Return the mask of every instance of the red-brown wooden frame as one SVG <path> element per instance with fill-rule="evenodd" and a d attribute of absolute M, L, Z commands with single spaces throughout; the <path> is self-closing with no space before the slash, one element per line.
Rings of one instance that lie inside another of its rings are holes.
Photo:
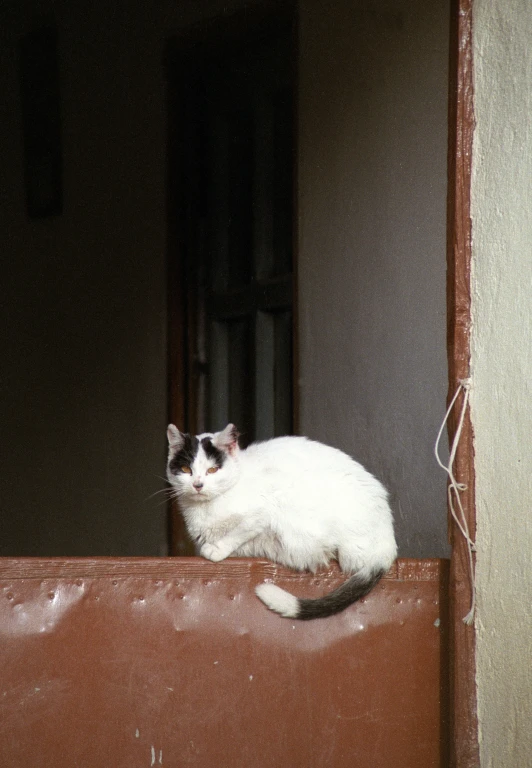
<path fill-rule="evenodd" d="M 472 0 L 453 0 L 451 18 L 449 110 L 449 165 L 447 284 L 449 400 L 453 397 L 460 381 L 469 378 L 471 304 L 470 281 L 471 246 L 470 192 L 473 131 L 474 127 L 472 39 Z M 477 708 L 475 680 L 475 629 L 462 622 L 471 604 L 471 590 L 467 543 L 450 518 L 450 535 L 452 546 L 450 581 L 450 620 L 451 764 L 452 768 L 479 768 Z M 476 527 L 473 428 L 467 411 L 455 460 L 455 477 L 467 487 L 461 497 L 469 528 L 473 536 Z M 462 403 L 459 397 L 449 421 L 449 439 L 453 440 Z"/>

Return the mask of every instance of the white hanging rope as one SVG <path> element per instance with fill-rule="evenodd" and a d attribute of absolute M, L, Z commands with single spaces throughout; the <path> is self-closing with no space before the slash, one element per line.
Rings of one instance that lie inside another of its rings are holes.
<path fill-rule="evenodd" d="M 467 486 L 456 481 L 453 470 L 453 465 L 460 439 L 470 394 L 470 379 L 460 380 L 456 391 L 448 408 L 438 434 L 434 448 L 436 459 L 439 465 L 447 474 L 449 478 L 448 493 L 449 508 L 452 516 L 466 541 L 469 559 L 471 583 L 471 606 L 469 612 L 462 620 L 469 626 L 473 623 L 476 600 L 476 592 L 473 553 L 476 549 L 470 535 L 466 517 L 459 492 L 467 490 Z M 463 401 L 459 419 L 452 445 L 447 466 L 441 461 L 439 454 L 439 444 L 446 425 L 453 407 L 461 392 L 463 392 Z M 458 516 L 455 504 L 457 504 L 460 516 Z"/>

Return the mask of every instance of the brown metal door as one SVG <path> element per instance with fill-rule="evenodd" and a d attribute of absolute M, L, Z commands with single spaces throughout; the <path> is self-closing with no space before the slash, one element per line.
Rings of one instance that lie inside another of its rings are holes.
<path fill-rule="evenodd" d="M 311 622 L 294 622 L 270 613 L 254 595 L 253 586 L 268 577 L 298 593 L 310 596 L 322 593 L 342 581 L 337 569 L 316 577 L 296 574 L 259 560 L 235 560 L 216 565 L 198 558 L 182 559 L 0 560 L 0 616 L 2 669 L 0 695 L 0 765 L 5 768 L 146 768 L 165 766 L 284 768 L 423 768 L 445 765 L 445 663 L 446 607 L 440 600 L 446 584 L 446 561 L 402 559 L 366 600 L 335 617 Z"/>

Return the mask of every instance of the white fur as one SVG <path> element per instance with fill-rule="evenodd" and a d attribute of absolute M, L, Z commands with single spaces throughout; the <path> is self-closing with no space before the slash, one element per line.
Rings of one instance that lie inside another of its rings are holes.
<path fill-rule="evenodd" d="M 301 437 L 282 437 L 251 445 L 242 452 L 238 447 L 232 424 L 220 433 L 201 435 L 211 437 L 213 444 L 226 453 L 224 465 L 214 474 L 206 472 L 213 463 L 200 446 L 191 474 L 173 475 L 168 469 L 168 478 L 178 497 L 189 533 L 199 546 L 201 555 L 217 562 L 231 555 L 264 557 L 298 570 L 314 571 L 336 557 L 342 570 L 369 578 L 374 571 L 389 569 L 396 556 L 396 545 L 387 493 L 382 484 L 359 464 L 339 450 Z M 271 585 L 263 585 L 257 593 L 269 605 L 277 601 L 287 616 L 293 605 Z M 182 446 L 181 433 L 171 424 L 168 431 L 170 445 L 169 462 Z M 194 487 L 194 483 L 204 483 L 200 493 Z"/>
<path fill-rule="evenodd" d="M 297 598 L 274 584 L 268 583 L 264 583 L 257 586 L 255 590 L 258 597 L 272 610 L 287 618 L 296 618 L 299 610 L 299 602 Z"/>

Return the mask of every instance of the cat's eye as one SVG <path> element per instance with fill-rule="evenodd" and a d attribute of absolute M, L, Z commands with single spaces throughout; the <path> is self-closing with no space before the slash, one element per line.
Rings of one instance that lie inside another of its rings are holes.
<path fill-rule="evenodd" d="M 182 472 L 187 474 L 191 474 L 191 470 L 190 467 L 186 466 L 182 466 L 181 469 Z"/>
<path fill-rule="evenodd" d="M 207 474 L 213 474 L 217 472 L 219 468 L 220 467 L 214 466 L 207 469 Z"/>

